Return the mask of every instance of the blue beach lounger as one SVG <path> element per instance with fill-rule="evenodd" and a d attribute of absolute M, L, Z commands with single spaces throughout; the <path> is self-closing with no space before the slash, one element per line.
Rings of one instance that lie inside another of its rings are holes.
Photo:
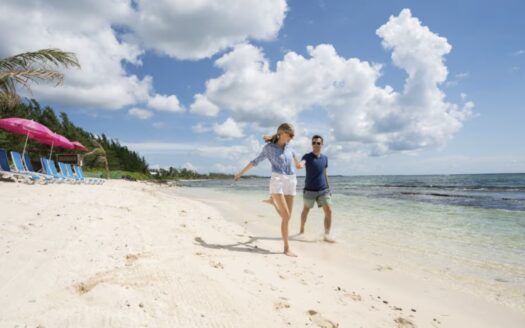
<path fill-rule="evenodd" d="M 78 169 L 76 168 L 79 166 L 75 165 L 72 165 L 68 168 L 72 170 L 73 174 L 77 176 L 82 182 L 90 184 L 94 184 L 95 182 L 94 180 L 85 178 L 84 176 L 80 174 Z"/>
<path fill-rule="evenodd" d="M 67 164 L 60 162 L 58 162 L 59 167 L 60 169 L 60 173 L 67 178 L 69 178 L 70 179 L 76 183 L 81 183 L 82 181 L 71 173 L 67 168 Z"/>
<path fill-rule="evenodd" d="M 47 164 L 50 171 L 53 172 L 53 176 L 56 176 L 62 179 L 67 182 L 75 182 L 75 180 L 58 172 L 56 168 L 55 162 L 53 160 L 47 159 Z"/>
<path fill-rule="evenodd" d="M 80 166 L 74 165 L 74 167 L 73 167 L 77 175 L 83 179 L 87 180 L 89 182 L 90 181 L 95 184 L 102 184 L 106 181 L 104 179 L 94 178 L 86 178 L 83 173 L 83 169 Z"/>
<path fill-rule="evenodd" d="M 33 168 L 33 164 L 31 164 L 31 158 L 30 158 L 28 153 L 25 153 L 23 158 L 22 159 L 24 166 L 28 172 L 35 174 L 51 182 L 56 182 L 57 180 L 52 175 L 46 174 L 44 170 L 41 171 L 43 172 L 39 172 Z M 13 157 L 13 152 L 11 152 L 11 157 Z"/>
<path fill-rule="evenodd" d="M 59 182 L 63 182 L 65 180 L 57 174 L 53 174 L 55 173 L 51 170 L 49 162 L 46 158 L 42 157 L 40 157 L 40 159 L 42 167 L 43 172 L 48 175 L 53 176 L 54 179 Z"/>
<path fill-rule="evenodd" d="M 4 149 L 0 149 L 0 174 L 2 177 L 9 178 L 13 180 L 18 182 L 21 181 L 28 183 L 33 183 L 39 179 L 32 176 L 28 174 L 16 172 L 11 171 L 8 160 L 7 154 L 5 150 Z"/>
<path fill-rule="evenodd" d="M 95 179 L 87 178 L 86 178 L 82 175 L 78 173 L 80 172 L 76 169 L 77 165 L 74 165 L 66 164 L 66 168 L 70 174 L 71 175 L 76 177 L 76 179 L 84 183 L 90 184 L 94 184 L 96 183 Z"/>
<path fill-rule="evenodd" d="M 43 183 L 47 183 L 51 181 L 52 179 L 53 178 L 45 176 L 34 172 L 30 172 L 24 165 L 22 158 L 22 157 L 19 153 L 15 151 L 11 151 L 11 157 L 15 170 L 15 172 L 29 175 L 36 181 L 42 182 Z"/>
<path fill-rule="evenodd" d="M 61 170 L 59 171 L 56 170 L 57 167 L 54 161 L 55 160 L 49 160 L 49 161 L 51 168 L 51 169 L 55 170 L 55 172 L 60 176 L 67 180 L 66 181 L 74 183 L 77 183 L 76 179 L 74 177 L 70 177 L 67 173 L 68 172 L 63 171 L 61 167 L 60 166 L 61 162 L 58 162 L 58 168 Z"/>

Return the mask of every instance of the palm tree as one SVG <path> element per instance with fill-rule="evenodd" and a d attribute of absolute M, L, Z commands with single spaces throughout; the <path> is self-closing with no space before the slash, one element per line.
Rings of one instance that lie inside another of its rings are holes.
<path fill-rule="evenodd" d="M 20 85 L 31 93 L 30 82 L 38 83 L 40 81 L 55 81 L 57 86 L 63 82 L 64 75 L 55 69 L 61 66 L 67 68 L 74 67 L 81 68 L 75 53 L 65 52 L 59 49 L 43 49 L 35 52 L 28 52 L 19 54 L 11 57 L 0 59 L 0 107 L 12 107 L 19 103 L 20 99 L 16 91 L 16 86 Z"/>
<path fill-rule="evenodd" d="M 109 169 L 109 163 L 108 165 L 107 155 L 105 150 L 100 143 L 95 140 L 91 139 L 90 141 L 97 147 L 93 149 L 93 150 L 89 152 L 84 154 L 83 157 L 85 157 L 90 155 L 94 155 L 96 156 L 94 162 L 96 164 L 103 164 L 105 168 L 107 180 L 108 179 L 110 178 Z"/>

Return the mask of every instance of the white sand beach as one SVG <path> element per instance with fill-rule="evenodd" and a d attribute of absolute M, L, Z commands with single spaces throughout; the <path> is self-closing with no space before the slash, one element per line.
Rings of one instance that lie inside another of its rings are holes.
<path fill-rule="evenodd" d="M 0 182 L 0 327 L 525 327 L 525 314 L 467 293 L 451 289 L 437 281 L 422 279 L 348 251 L 343 241 L 333 244 L 321 242 L 310 236 L 301 241 L 294 237 L 291 244 L 298 258 L 283 256 L 277 217 L 268 206 L 268 219 L 272 224 L 256 225 L 257 219 L 243 213 L 236 214 L 236 204 L 231 204 L 231 214 L 225 214 L 223 200 L 203 202 L 171 187 L 135 182 L 109 181 L 103 185 L 30 185 Z"/>

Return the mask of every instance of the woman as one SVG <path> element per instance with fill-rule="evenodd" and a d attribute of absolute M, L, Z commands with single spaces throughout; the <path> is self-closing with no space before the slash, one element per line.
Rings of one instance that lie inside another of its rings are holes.
<path fill-rule="evenodd" d="M 299 169 L 303 168 L 304 163 L 297 160 L 296 152 L 287 144 L 294 138 L 294 129 L 292 124 L 284 123 L 279 126 L 276 134 L 263 137 L 267 144 L 263 148 L 262 152 L 233 178 L 237 181 L 247 172 L 266 158 L 270 161 L 272 168 L 272 172 L 269 189 L 273 203 L 279 214 L 282 220 L 281 225 L 281 232 L 284 245 L 284 254 L 290 256 L 296 256 L 290 249 L 288 239 L 288 227 L 292 212 L 293 204 L 293 200 L 296 193 L 296 186 L 297 182 L 294 169 L 294 166 Z"/>

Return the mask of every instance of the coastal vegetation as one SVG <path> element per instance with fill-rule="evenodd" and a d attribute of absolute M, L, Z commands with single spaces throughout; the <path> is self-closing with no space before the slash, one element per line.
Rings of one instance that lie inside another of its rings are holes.
<path fill-rule="evenodd" d="M 230 175 L 222 173 L 217 173 L 211 172 L 207 174 L 201 174 L 193 170 L 185 168 L 178 168 L 170 167 L 167 169 L 162 168 L 154 170 L 149 170 L 154 180 L 179 180 L 202 179 L 233 179 L 233 175 Z"/>
<path fill-rule="evenodd" d="M 32 99 L 27 102 L 20 102 L 11 107 L 0 105 L 0 118 L 13 117 L 19 117 L 33 120 L 43 124 L 55 132 L 64 136 L 70 140 L 78 141 L 88 148 L 87 152 L 81 154 L 86 175 L 91 176 L 110 178 L 121 178 L 133 180 L 149 180 L 160 181 L 194 179 L 230 179 L 234 176 L 221 173 L 215 173 L 201 174 L 192 169 L 171 167 L 167 169 L 150 169 L 145 159 L 136 152 L 129 149 L 117 140 L 109 138 L 106 134 L 95 135 L 74 124 L 66 113 L 62 112 L 57 115 L 50 106 L 42 107 L 36 100 Z M 0 129 L 0 149 L 22 151 L 25 140 L 24 136 L 10 133 Z M 27 149 L 33 158 L 49 155 L 50 147 L 29 139 Z M 80 153 L 76 150 L 56 149 L 59 154 L 73 154 Z"/>
<path fill-rule="evenodd" d="M 89 132 L 77 126 L 71 121 L 66 113 L 62 112 L 57 116 L 52 108 L 48 106 L 43 108 L 35 99 L 28 102 L 20 102 L 12 107 L 0 107 L 0 118 L 13 117 L 19 117 L 33 120 L 46 126 L 53 131 L 64 136 L 70 140 L 78 141 L 88 148 L 88 152 L 83 155 L 83 163 L 86 173 L 100 170 L 138 172 L 148 175 L 148 165 L 143 157 L 140 156 L 137 152 L 129 150 L 126 146 L 121 145 L 118 140 L 110 139 L 104 133 L 99 136 Z M 0 130 L 0 148 L 8 150 L 22 150 L 25 141 L 25 137 Z M 50 147 L 29 139 L 27 148 L 32 157 L 37 158 L 40 156 L 48 156 L 50 151 Z M 80 152 L 76 150 L 57 149 L 58 154 L 75 154 Z"/>

